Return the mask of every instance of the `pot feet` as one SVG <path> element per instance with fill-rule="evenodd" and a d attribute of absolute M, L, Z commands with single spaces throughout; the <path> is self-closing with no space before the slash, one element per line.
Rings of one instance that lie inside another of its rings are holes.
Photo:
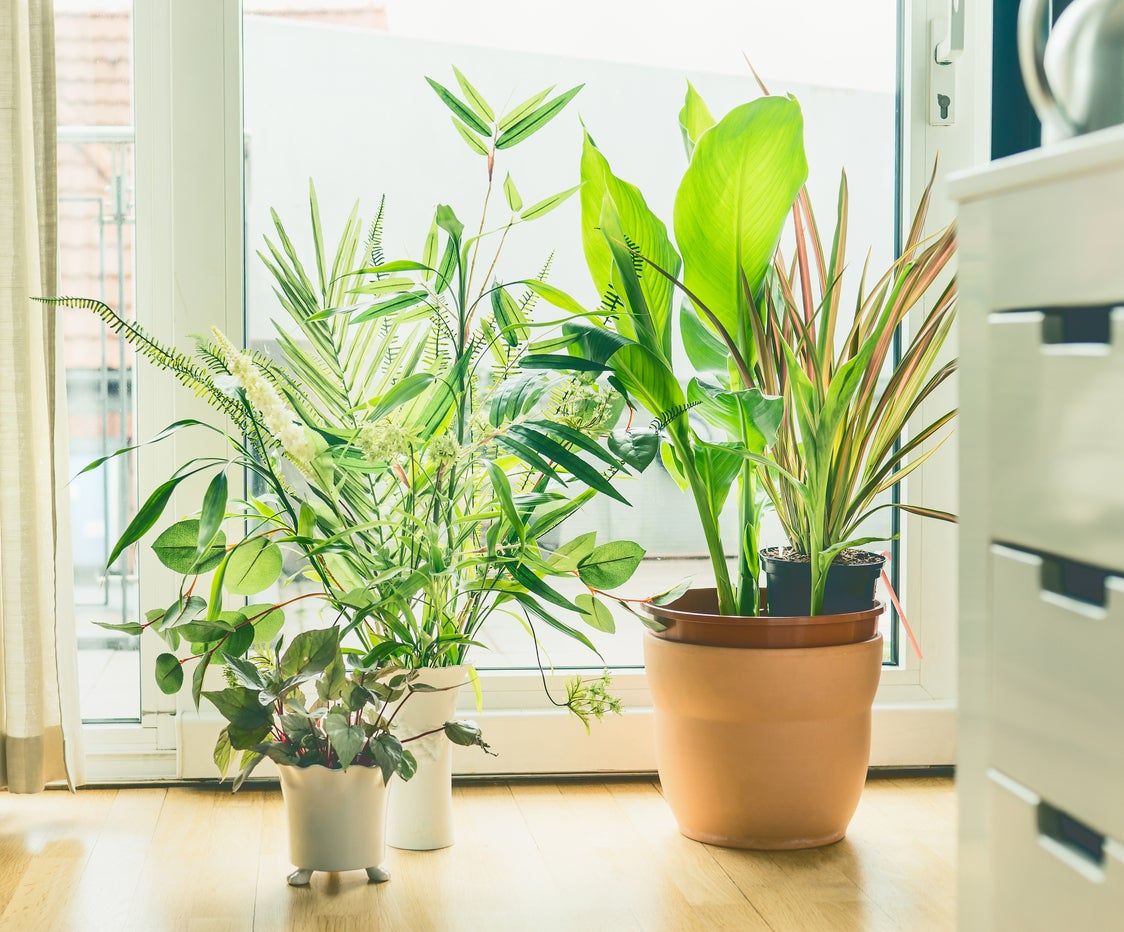
<path fill-rule="evenodd" d="M 314 871 L 310 869 L 298 869 L 287 876 L 287 881 L 290 886 L 300 887 L 309 886 Z M 390 873 L 378 866 L 365 868 L 369 883 L 383 884 L 390 880 Z"/>
<path fill-rule="evenodd" d="M 308 886 L 314 871 L 309 869 L 297 869 L 286 878 L 289 885 L 297 887 Z"/>

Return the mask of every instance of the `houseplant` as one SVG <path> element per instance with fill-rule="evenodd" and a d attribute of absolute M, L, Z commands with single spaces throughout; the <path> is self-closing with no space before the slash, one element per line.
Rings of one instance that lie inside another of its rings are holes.
<path fill-rule="evenodd" d="M 953 371 L 948 366 L 929 375 L 951 320 L 955 287 L 945 290 L 881 390 L 877 385 L 897 327 L 926 292 L 951 255 L 951 232 L 921 240 L 927 192 L 900 258 L 872 289 L 860 286 L 857 313 L 841 349 L 835 345 L 844 263 L 847 198 L 842 188 L 835 241 L 824 251 L 803 185 L 806 174 L 800 107 L 794 99 L 764 96 L 716 120 L 690 86 L 680 118 L 690 159 L 675 200 L 675 245 L 638 190 L 617 177 L 588 137 L 582 161 L 583 236 L 588 263 L 607 315 L 617 317 L 615 334 L 597 330 L 597 322 L 573 321 L 571 352 L 610 368 L 625 396 L 650 410 L 664 465 L 694 499 L 707 543 L 716 587 L 669 593 L 646 606 L 654 633 L 645 638 L 645 655 L 656 714 L 657 751 L 664 792 L 685 834 L 703 841 L 742 847 L 808 847 L 841 838 L 860 796 L 869 756 L 870 710 L 883 658 L 872 585 L 856 612 L 818 615 L 832 559 L 866 541 L 856 536 L 878 493 L 919 465 L 926 454 L 904 461 L 949 420 L 943 418 L 898 448 L 896 440 L 920 402 Z M 803 608 L 778 614 L 770 593 L 759 588 L 758 536 L 763 495 L 774 501 L 793 546 L 815 570 Z M 716 520 L 736 482 L 740 523 L 735 570 L 731 574 Z M 683 386 L 671 353 L 672 294 L 687 299 L 679 320 L 685 352 L 697 374 Z M 777 249 L 790 211 L 796 246 L 792 269 Z"/>
<path fill-rule="evenodd" d="M 386 260 L 382 252 L 382 205 L 361 243 L 361 222 L 353 209 L 333 254 L 326 251 L 315 192 L 310 190 L 311 263 L 305 264 L 279 217 L 263 258 L 288 321 L 275 323 L 280 357 L 240 348 L 216 329 L 190 355 L 162 343 L 97 300 L 55 297 L 51 303 L 91 309 L 150 361 L 193 390 L 223 418 L 223 425 L 177 420 L 150 443 L 184 430 L 210 431 L 224 438 L 228 455 L 194 457 L 154 490 L 115 545 L 109 563 L 153 529 L 182 482 L 210 477 L 197 515 L 173 523 L 152 542 L 157 557 L 183 579 L 172 604 L 150 610 L 143 622 L 107 626 L 133 634 L 154 631 L 170 646 L 156 661 L 157 684 L 168 694 L 182 689 L 189 668 L 193 699 L 200 702 L 209 665 L 235 676 L 248 656 L 256 664 L 276 655 L 288 606 L 314 599 L 329 620 L 344 664 L 305 670 L 318 690 L 334 690 L 339 677 L 366 677 L 385 670 L 408 679 L 388 689 L 401 693 L 386 720 L 367 723 L 400 738 L 476 735 L 467 725 L 447 730 L 457 686 L 476 677 L 467 657 L 489 617 L 516 611 L 532 636 L 541 623 L 594 649 L 582 626 L 605 627 L 605 611 L 590 599 L 569 600 L 550 583 L 551 577 L 578 576 L 609 588 L 627 581 L 644 552 L 626 541 L 599 545 L 590 534 L 548 550 L 540 540 L 598 493 L 624 500 L 609 479 L 628 470 L 635 451 L 609 437 L 622 404 L 597 371 L 559 372 L 544 349 L 573 310 L 538 321 L 531 314 L 540 295 L 558 304 L 560 294 L 539 275 L 499 281 L 499 256 L 511 230 L 550 211 L 574 191 L 565 191 L 524 207 L 510 176 L 503 186 L 511 213 L 498 235 L 486 229 L 486 206 L 477 235 L 467 236 L 451 206 L 438 206 L 419 259 Z M 554 97 L 540 92 L 499 120 L 459 71 L 458 80 L 471 105 L 432 81 L 460 136 L 484 159 L 490 196 L 497 152 L 522 142 L 559 112 L 578 89 Z M 451 843 L 449 756 L 440 742 L 407 766 L 425 791 L 419 800 L 398 784 L 390 802 L 406 846 L 437 847 Z M 241 717 L 224 729 L 215 752 L 221 769 L 240 750 L 243 778 L 262 758 L 280 754 L 260 747 L 269 729 L 256 709 L 252 730 Z M 574 679 L 562 703 L 584 719 L 615 708 L 602 679 Z M 230 477 L 250 476 L 244 497 L 230 495 Z M 283 591 L 278 598 L 259 596 L 281 579 Z"/>

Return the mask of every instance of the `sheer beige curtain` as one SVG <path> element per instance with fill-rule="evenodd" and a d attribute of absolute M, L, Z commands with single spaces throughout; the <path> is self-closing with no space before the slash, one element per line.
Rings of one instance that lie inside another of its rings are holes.
<path fill-rule="evenodd" d="M 80 782 L 80 729 L 65 488 L 67 464 L 65 404 L 55 315 L 30 301 L 29 296 L 56 292 L 56 129 L 52 0 L 0 0 L 0 786 L 14 792 L 36 792 L 52 781 Z"/>

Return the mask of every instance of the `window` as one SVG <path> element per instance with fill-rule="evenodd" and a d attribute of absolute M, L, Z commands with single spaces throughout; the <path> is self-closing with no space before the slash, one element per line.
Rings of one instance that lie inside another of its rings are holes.
<path fill-rule="evenodd" d="M 427 74 L 451 82 L 450 64 L 457 64 L 490 96 L 585 82 L 575 104 L 507 165 L 527 195 L 552 193 L 575 183 L 581 116 L 618 173 L 640 186 L 657 212 L 667 220 L 684 159 L 676 119 L 688 76 L 718 114 L 757 93 L 740 54 L 744 47 L 775 92 L 796 92 L 805 109 L 813 204 L 830 215 L 840 166 L 847 166 L 853 198 L 852 241 L 873 244 L 872 263 L 888 263 L 900 214 L 911 209 L 939 150 L 943 173 L 986 157 L 989 101 L 972 89 L 988 87 L 990 25 L 969 8 L 969 48 L 957 71 L 956 123 L 947 127 L 928 124 L 931 21 L 947 13 L 947 0 L 867 0 L 860 4 L 715 0 L 599 3 L 579 0 L 554 10 L 505 0 L 244 0 L 244 4 L 60 0 L 60 16 L 73 8 L 131 12 L 135 23 L 135 209 L 122 212 L 126 271 L 133 215 L 137 232 L 137 314 L 163 339 L 176 342 L 216 324 L 256 347 L 269 347 L 276 307 L 255 254 L 276 207 L 301 249 L 307 248 L 307 178 L 316 181 L 326 235 L 337 229 L 357 196 L 367 217 L 387 193 L 387 243 L 397 254 L 418 252 L 436 199 L 478 204 L 484 182 L 422 79 Z M 602 645 L 629 714 L 606 722 L 580 742 L 581 727 L 546 706 L 523 632 L 493 627 L 494 650 L 484 659 L 485 721 L 498 747 L 519 741 L 516 752 L 482 765 L 520 771 L 644 770 L 653 768 L 639 625 L 630 621 Z M 903 649 L 884 672 L 874 719 L 874 763 L 950 762 L 953 747 L 955 678 L 954 531 L 906 517 L 899 589 L 925 651 L 924 662 Z M 652 557 L 633 583 L 638 593 L 705 568 L 690 508 L 656 468 L 624 490 L 636 509 L 603 505 L 580 516 L 590 529 L 640 540 Z M 146 693 L 155 652 L 145 636 L 134 658 L 142 685 L 130 708 L 163 756 L 152 765 L 121 763 L 115 774 L 208 777 L 217 718 L 194 710 L 189 698 Z M 572 201 L 527 229 L 511 271 L 533 268 L 555 250 L 552 281 L 586 300 L 594 298 L 575 237 L 578 206 Z M 132 380 L 127 360 L 120 376 L 109 363 L 105 377 L 135 402 L 135 435 L 146 439 L 174 419 L 206 410 L 141 366 Z M 908 480 L 935 507 L 955 508 L 955 451 L 953 443 Z M 147 490 L 190 455 L 173 439 L 122 465 Z M 141 602 L 158 604 L 167 571 L 141 551 L 138 566 L 115 584 L 128 600 L 131 585 L 149 587 Z M 118 475 L 87 501 L 119 525 L 134 479 Z M 107 392 L 88 401 L 116 442 L 133 428 L 108 416 Z M 588 654 L 550 642 L 548 657 L 558 668 L 589 664 Z M 938 189 L 933 223 L 951 219 Z M 110 591 L 89 573 L 90 590 L 106 601 Z M 128 603 L 102 601 L 98 612 L 129 610 Z"/>
<path fill-rule="evenodd" d="M 111 461 L 101 470 L 77 475 L 90 461 L 136 442 L 134 359 L 123 340 L 106 330 L 96 318 L 81 310 L 61 310 L 69 413 L 71 483 L 69 489 L 74 559 L 81 707 L 84 719 L 104 721 L 140 720 L 140 658 L 138 638 L 101 629 L 94 622 L 133 622 L 138 615 L 136 552 L 123 553 L 107 570 L 106 559 L 136 507 L 136 457 L 130 454 Z M 98 297 L 134 316 L 134 193 L 132 107 L 131 3 L 115 0 L 59 0 L 56 12 L 56 50 L 58 93 L 58 125 L 60 293 Z"/>
<path fill-rule="evenodd" d="M 656 212 L 670 224 L 675 190 L 686 163 L 676 119 L 689 78 L 718 115 L 759 93 L 742 52 L 747 47 L 774 92 L 797 94 L 805 111 L 812 200 L 826 217 L 833 211 L 840 169 L 846 165 L 852 193 L 851 243 L 872 243 L 874 267 L 888 265 L 894 246 L 897 193 L 898 8 L 894 0 L 866 0 L 860 8 L 813 0 L 783 5 L 716 0 L 692 4 L 631 0 L 609 4 L 580 0 L 552 18 L 533 5 L 479 0 L 248 0 L 243 25 L 247 339 L 256 348 L 270 349 L 279 311 L 269 275 L 253 255 L 272 228 L 270 209 L 277 209 L 299 249 L 308 249 L 307 179 L 314 181 L 329 242 L 357 197 L 368 218 L 385 192 L 387 255 L 418 255 L 437 199 L 451 204 L 474 230 L 486 187 L 480 160 L 461 144 L 424 78 L 453 84 L 451 64 L 461 69 L 493 102 L 514 104 L 538 87 L 585 85 L 572 106 L 525 147 L 496 163 L 500 180 L 508 170 L 531 201 L 576 184 L 583 121 L 618 174 L 639 186 Z M 706 547 L 691 502 L 657 462 L 641 478 L 621 485 L 633 509 L 602 498 L 567 523 L 565 537 L 595 529 L 602 541 L 621 536 L 639 542 L 650 556 L 627 589 L 645 596 L 688 576 L 707 579 Z M 526 227 L 499 270 L 500 279 L 526 276 L 553 256 L 550 281 L 593 306 L 598 302 L 581 254 L 577 198 Z M 492 650 L 476 656 L 481 669 L 533 669 L 535 647 L 516 620 L 494 615 L 484 635 Z M 592 634 L 607 663 L 614 668 L 641 668 L 642 626 L 622 612 L 615 635 Z M 590 666 L 598 660 L 570 639 L 549 630 L 541 637 L 545 656 L 557 668 Z M 885 615 L 887 660 L 896 661 L 896 625 Z M 736 540 L 736 506 L 724 516 L 728 541 Z M 765 547 L 784 541 L 775 519 L 765 533 Z M 868 53 L 850 54 L 859 43 Z"/>

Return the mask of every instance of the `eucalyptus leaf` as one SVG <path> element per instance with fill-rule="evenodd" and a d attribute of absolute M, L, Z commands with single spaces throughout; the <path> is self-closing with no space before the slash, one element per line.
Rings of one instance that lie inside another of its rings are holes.
<path fill-rule="evenodd" d="M 588 594 L 581 594 L 574 599 L 581 611 L 581 617 L 586 623 L 597 630 L 611 634 L 616 632 L 615 621 L 609 608 L 598 597 Z"/>
<path fill-rule="evenodd" d="M 645 555 L 645 550 L 633 541 L 614 541 L 597 547 L 579 563 L 578 571 L 580 579 L 588 585 L 600 589 L 612 589 L 624 584 L 629 580 Z"/>
<path fill-rule="evenodd" d="M 225 536 L 216 527 L 221 521 L 221 513 L 204 548 L 200 552 L 201 522 L 195 519 L 184 520 L 170 526 L 153 541 L 152 548 L 160 562 L 180 575 L 196 575 L 208 572 L 216 567 L 225 554 Z M 220 508 L 225 512 L 225 497 Z"/>
<path fill-rule="evenodd" d="M 224 575 L 224 586 L 228 592 L 239 595 L 253 595 L 267 588 L 277 581 L 282 569 L 282 554 L 279 547 L 265 536 L 250 538 L 238 545 L 231 555 Z"/>
<path fill-rule="evenodd" d="M 155 662 L 155 673 L 157 685 L 164 694 L 176 694 L 182 686 L 184 678 L 183 669 L 178 659 L 173 654 L 164 652 L 158 655 Z"/>

